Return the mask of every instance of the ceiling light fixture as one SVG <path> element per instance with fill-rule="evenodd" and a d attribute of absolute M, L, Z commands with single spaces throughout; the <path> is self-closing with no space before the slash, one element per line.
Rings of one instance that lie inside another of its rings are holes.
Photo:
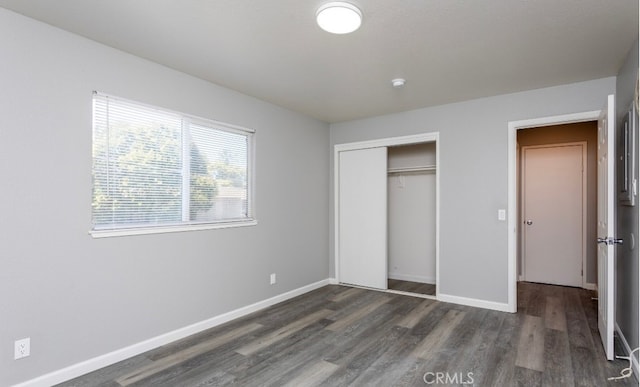
<path fill-rule="evenodd" d="M 406 82 L 406 80 L 402 78 L 395 78 L 397 79 L 392 79 L 391 83 L 394 88 L 399 88 L 404 86 Z"/>
<path fill-rule="evenodd" d="M 317 10 L 316 17 L 317 24 L 325 31 L 336 34 L 345 34 L 353 32 L 360 27 L 362 20 L 362 13 L 358 7 L 346 2 L 330 2 L 323 5 Z"/>

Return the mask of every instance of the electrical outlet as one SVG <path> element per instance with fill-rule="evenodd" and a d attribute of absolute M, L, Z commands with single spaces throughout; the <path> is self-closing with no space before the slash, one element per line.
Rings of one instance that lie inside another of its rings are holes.
<path fill-rule="evenodd" d="M 276 284 L 276 274 L 274 273 L 273 272 L 270 276 L 270 284 L 272 285 Z"/>
<path fill-rule="evenodd" d="M 30 354 L 30 338 L 22 338 L 24 339 L 17 340 L 15 341 L 14 346 L 14 359 L 16 360 L 21 358 L 28 357 Z"/>

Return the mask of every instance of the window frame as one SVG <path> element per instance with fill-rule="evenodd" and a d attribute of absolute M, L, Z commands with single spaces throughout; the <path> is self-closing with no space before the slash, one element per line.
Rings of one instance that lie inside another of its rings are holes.
<path fill-rule="evenodd" d="M 89 234 L 94 238 L 101 238 L 140 235 L 207 230 L 253 226 L 258 224 L 255 207 L 255 130 L 244 127 L 184 113 L 169 109 L 94 91 L 92 97 L 92 122 L 91 131 L 92 135 L 91 146 L 93 150 L 95 139 L 95 104 L 96 98 L 105 98 L 137 105 L 144 108 L 159 110 L 163 112 L 180 116 L 182 123 L 186 122 L 209 127 L 214 130 L 245 135 L 247 140 L 247 217 L 242 219 L 177 223 L 147 226 L 130 226 L 125 225 L 109 228 L 100 228 L 96 229 L 93 223 L 93 207 L 91 207 L 91 217 Z M 90 202 L 93 200 L 94 180 L 92 176 Z M 94 174 L 94 158 L 92 150 L 91 161 L 91 173 Z"/>

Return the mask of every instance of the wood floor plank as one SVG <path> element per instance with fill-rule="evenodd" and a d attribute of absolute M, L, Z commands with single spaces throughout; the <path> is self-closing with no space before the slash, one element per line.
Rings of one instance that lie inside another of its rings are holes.
<path fill-rule="evenodd" d="M 545 322 L 545 326 L 548 328 L 566 332 L 566 316 L 565 316 L 562 298 L 558 296 L 547 296 L 546 299 L 545 312 L 544 316 Z"/>
<path fill-rule="evenodd" d="M 214 349 L 219 346 L 231 341 L 236 340 L 239 336 L 245 335 L 262 327 L 262 325 L 256 323 L 239 327 L 231 331 L 224 335 L 218 337 L 214 337 L 209 340 L 184 349 L 164 358 L 155 361 L 128 374 L 126 374 L 116 379 L 119 384 L 123 386 L 128 386 L 146 378 L 152 375 L 200 354 Z"/>
<path fill-rule="evenodd" d="M 565 287 L 520 283 L 518 287 L 518 314 L 512 314 L 374 291 L 330 285 L 206 331 L 61 384 L 65 387 L 122 387 L 118 380 L 132 387 L 143 386 L 164 387 L 229 386 L 257 387 L 290 385 L 351 386 L 395 386 L 402 387 L 426 385 L 423 379 L 426 372 L 450 372 L 449 378 L 457 375 L 459 386 L 462 377 L 473 371 L 473 386 L 601 386 L 622 387 L 637 386 L 637 380 L 607 381 L 606 377 L 618 375 L 627 364 L 622 360 L 606 361 L 597 330 L 597 312 L 590 291 Z M 543 346 L 543 356 L 534 355 L 540 342 Z M 325 329 L 339 321 L 342 327 L 336 330 Z M 535 362 L 540 358 L 545 359 L 542 368 Z M 544 370 L 529 369 L 515 364 L 520 364 Z M 561 330 L 564 313 L 566 330 Z M 523 345 L 531 337 L 533 344 Z M 540 329 L 545 337 L 538 340 Z M 245 327 L 257 327 L 248 332 Z M 242 347 L 244 354 L 235 351 Z"/>
<path fill-rule="evenodd" d="M 325 360 L 325 354 L 331 351 L 334 346 L 332 342 L 332 332 L 324 329 L 330 320 L 321 320 L 251 356 L 247 357 L 245 362 L 238 366 L 226 367 L 227 371 L 236 376 L 236 382 L 240 385 L 285 385 L 291 377 L 295 377 L 298 371 L 321 360 Z"/>
<path fill-rule="evenodd" d="M 534 284 L 527 284 L 531 287 L 527 293 L 526 314 L 532 316 L 543 317 L 545 309 L 546 296 L 543 291 L 544 287 L 543 285 L 532 283 Z"/>
<path fill-rule="evenodd" d="M 565 293 L 567 324 L 567 331 L 570 348 L 570 353 L 574 375 L 574 379 L 577 385 L 583 385 L 587 386 L 592 385 L 590 381 L 604 378 L 604 371 L 602 366 L 597 360 L 596 344 L 601 347 L 600 343 L 595 341 L 581 302 L 580 292 L 569 289 Z"/>
<path fill-rule="evenodd" d="M 411 333 L 418 336 L 422 339 L 432 332 L 436 327 L 442 320 L 447 312 L 452 309 L 450 304 L 442 303 L 438 302 L 434 308 L 427 314 L 423 318 L 419 320 L 415 326 L 411 329 Z"/>
<path fill-rule="evenodd" d="M 521 320 L 518 315 L 505 314 L 501 321 L 496 339 L 487 352 L 485 361 L 482 371 L 478 376 L 474 374 L 474 378 L 478 386 L 511 386 L 514 375 L 516 354 L 518 345 L 518 340 L 520 332 L 520 325 Z"/>
<path fill-rule="evenodd" d="M 405 327 L 410 329 L 416 326 L 418 322 L 428 314 L 438 305 L 436 301 L 430 300 L 424 300 L 410 313 L 398 322 L 398 326 Z"/>
<path fill-rule="evenodd" d="M 329 362 L 322 360 L 302 371 L 302 373 L 293 378 L 287 383 L 282 386 L 285 387 L 298 387 L 302 386 L 313 387 L 321 384 L 339 368 L 339 366 Z"/>
<path fill-rule="evenodd" d="M 518 387 L 535 387 L 542 386 L 542 372 L 517 366 L 514 370 L 514 376 L 513 380 L 512 385 Z M 555 385 L 552 387 L 559 387 L 564 385 Z"/>
<path fill-rule="evenodd" d="M 517 312 L 522 314 L 526 313 L 526 306 L 528 302 L 528 298 L 529 294 L 528 290 L 530 284 L 525 282 L 520 282 L 517 287 Z"/>
<path fill-rule="evenodd" d="M 370 304 L 363 306 L 349 315 L 341 318 L 336 321 L 332 324 L 327 327 L 326 329 L 333 331 L 341 330 L 351 325 L 373 311 L 380 306 L 389 302 L 390 298 L 385 296 L 378 299 Z"/>
<path fill-rule="evenodd" d="M 59 386 L 72 387 L 120 387 L 120 384 L 114 380 L 121 375 L 151 364 L 151 360 L 144 356 L 136 356 L 117 363 L 109 367 L 106 367 L 59 385 Z"/>
<path fill-rule="evenodd" d="M 598 328 L 598 324 L 597 299 L 595 299 L 595 293 L 591 292 L 577 292 L 581 302 L 581 308 L 584 314 L 587 324 L 591 330 L 592 340 L 594 346 L 593 351 L 597 359 L 605 356 Z M 619 376 L 621 370 L 628 366 L 627 361 L 620 359 L 613 359 L 615 360 L 603 363 L 597 361 L 597 364 L 600 368 L 599 372 L 604 377 L 612 377 Z M 623 346 L 618 337 L 614 335 L 614 351 L 617 356 L 627 356 L 627 354 L 622 350 Z M 613 386 L 617 386 L 620 381 L 609 381 L 608 385 Z"/>
<path fill-rule="evenodd" d="M 383 304 L 376 309 L 376 312 L 365 316 L 363 318 L 346 329 L 335 332 L 329 331 L 334 333 L 329 340 L 331 346 L 329 350 L 323 354 L 323 359 L 342 366 L 347 364 L 362 351 L 362 349 L 375 340 L 377 340 L 382 336 L 389 334 L 389 330 L 394 327 L 398 317 L 393 306 L 389 304 Z"/>
<path fill-rule="evenodd" d="M 247 359 L 234 351 L 226 351 L 220 352 L 214 351 L 204 353 L 172 366 L 129 385 L 131 387 L 151 386 L 156 387 L 173 387 L 179 385 L 186 386 L 190 386 L 202 380 L 217 380 L 230 381 L 235 378 L 226 372 L 226 366 L 239 364 Z"/>
<path fill-rule="evenodd" d="M 257 312 L 243 318 L 244 321 L 252 322 L 256 322 L 269 327 L 280 327 L 294 320 L 308 315 L 320 309 L 333 309 L 333 303 L 326 300 L 339 293 L 337 290 L 344 288 L 349 290 L 349 288 L 342 286 L 329 287 L 334 290 L 330 291 L 312 292 L 302 295 L 299 300 L 295 299 L 288 300 L 270 307 L 271 313 L 268 314 Z M 319 290 L 325 289 L 321 287 Z"/>
<path fill-rule="evenodd" d="M 451 333 L 465 316 L 466 313 L 455 310 L 450 310 L 444 315 L 442 320 L 431 333 L 426 336 L 413 352 L 413 356 L 424 359 L 429 359 L 436 353 L 448 338 Z"/>
<path fill-rule="evenodd" d="M 290 374 L 295 374 L 292 369 L 308 366 L 313 363 L 308 355 L 312 356 L 321 353 L 323 360 L 342 366 L 338 370 L 346 369 L 348 374 L 353 373 L 353 365 L 358 362 L 369 362 L 371 358 L 376 358 L 378 352 L 370 346 L 380 346 L 385 347 L 393 341 L 394 334 L 389 335 L 386 328 L 393 325 L 397 316 L 395 311 L 403 302 L 392 305 L 386 304 L 372 310 L 371 314 L 363 317 L 362 321 L 357 322 L 347 330 L 340 331 L 337 335 L 328 330 L 324 330 L 327 336 L 333 336 L 328 340 L 321 337 L 311 341 L 311 347 L 288 347 L 276 348 L 265 354 L 268 358 L 250 369 L 246 370 L 238 380 L 242 384 L 270 385 L 279 386 L 286 383 Z M 281 365 L 276 368 L 270 366 L 275 362 Z M 345 376 L 342 372 L 337 378 L 338 380 Z M 282 351 L 289 353 L 283 356 Z M 309 339 L 304 341 L 309 344 Z M 363 338 L 369 339 L 363 342 Z M 401 297 L 402 301 L 407 298 Z"/>
<path fill-rule="evenodd" d="M 519 340 L 516 358 L 516 366 L 538 371 L 544 371 L 544 330 L 543 319 L 539 317 L 527 315 L 524 320 Z"/>
<path fill-rule="evenodd" d="M 419 338 L 411 334 L 407 328 L 397 327 L 399 335 L 394 341 L 390 343 L 384 352 L 363 372 L 352 382 L 353 385 L 360 386 L 390 386 L 402 379 L 416 363 L 418 361 L 409 355 L 419 342 Z"/>
<path fill-rule="evenodd" d="M 334 310 L 334 313 L 327 318 L 331 320 L 336 321 L 351 314 L 367 305 L 377 301 L 381 298 L 388 297 L 389 295 L 383 292 L 369 291 L 365 289 L 357 288 L 361 293 L 354 297 L 350 297 L 337 302 L 333 301 L 326 303 L 326 309 Z"/>
<path fill-rule="evenodd" d="M 172 378 L 166 378 L 163 381 L 161 378 L 149 379 L 145 380 L 140 383 L 136 383 L 133 387 L 152 387 L 165 387 L 188 386 L 216 386 L 231 385 L 235 383 L 235 377 L 222 370 L 217 369 L 203 372 L 202 368 L 201 366 L 179 370 L 179 373 L 174 373 Z"/>
<path fill-rule="evenodd" d="M 368 371 L 372 364 L 393 346 L 403 335 L 407 333 L 406 329 L 394 326 L 393 320 L 388 320 L 384 325 L 387 329 L 370 336 L 370 340 L 363 342 L 361 340 L 361 345 L 352 348 L 347 355 L 340 358 L 339 361 L 340 368 L 329 377 L 326 381 L 326 385 L 339 386 L 353 385 L 354 380 Z"/>
<path fill-rule="evenodd" d="M 486 369 L 492 366 L 487 362 L 487 358 L 493 349 L 493 346 L 498 337 L 501 325 L 505 314 L 497 312 L 473 308 L 468 308 L 465 319 L 460 324 L 452 336 L 446 343 L 448 350 L 445 356 L 440 356 L 446 359 L 446 368 L 464 375 L 473 374 L 474 380 L 479 380 L 486 373 Z M 458 348 L 465 348 L 465 351 L 459 351 Z"/>
<path fill-rule="evenodd" d="M 354 325 L 349 330 L 339 331 L 333 342 L 332 350 L 324 354 L 323 358 L 342 367 L 327 381 L 325 385 L 390 385 L 394 378 L 402 375 L 404 369 L 410 367 L 414 360 L 406 360 L 408 354 L 417 343 L 418 339 L 409 333 L 409 329 L 397 326 L 397 322 L 406 312 L 406 305 L 417 305 L 416 298 L 396 295 L 392 295 L 391 301 L 379 307 L 376 313 L 367 316 L 360 324 Z"/>
<path fill-rule="evenodd" d="M 337 302 L 335 303 L 341 302 L 351 297 L 354 297 L 365 292 L 365 290 L 360 288 L 351 288 L 345 287 L 345 289 L 341 292 L 328 299 L 328 301 Z"/>
<path fill-rule="evenodd" d="M 242 347 L 235 351 L 246 356 L 250 355 L 296 332 L 308 325 L 317 321 L 334 312 L 327 309 L 322 309 L 301 319 L 295 321 L 262 337 L 257 340 Z"/>
<path fill-rule="evenodd" d="M 573 368 L 570 355 L 570 348 L 568 338 L 566 331 L 551 329 L 546 329 L 545 334 L 545 345 L 544 354 L 545 364 L 544 368 L 545 372 L 542 376 L 542 385 L 547 386 L 571 386 L 575 385 Z"/>

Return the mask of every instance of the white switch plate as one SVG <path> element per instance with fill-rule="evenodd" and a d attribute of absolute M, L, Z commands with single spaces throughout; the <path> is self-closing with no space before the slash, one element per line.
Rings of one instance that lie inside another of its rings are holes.
<path fill-rule="evenodd" d="M 30 338 L 23 338 L 25 339 L 16 340 L 14 344 L 14 359 L 16 360 L 21 358 L 28 357 L 30 354 Z"/>
<path fill-rule="evenodd" d="M 507 220 L 506 219 L 506 210 L 504 209 L 499 209 L 498 212 L 498 220 L 503 221 Z"/>
<path fill-rule="evenodd" d="M 270 276 L 270 283 L 271 285 L 276 284 L 276 274 L 274 273 L 273 272 Z"/>

